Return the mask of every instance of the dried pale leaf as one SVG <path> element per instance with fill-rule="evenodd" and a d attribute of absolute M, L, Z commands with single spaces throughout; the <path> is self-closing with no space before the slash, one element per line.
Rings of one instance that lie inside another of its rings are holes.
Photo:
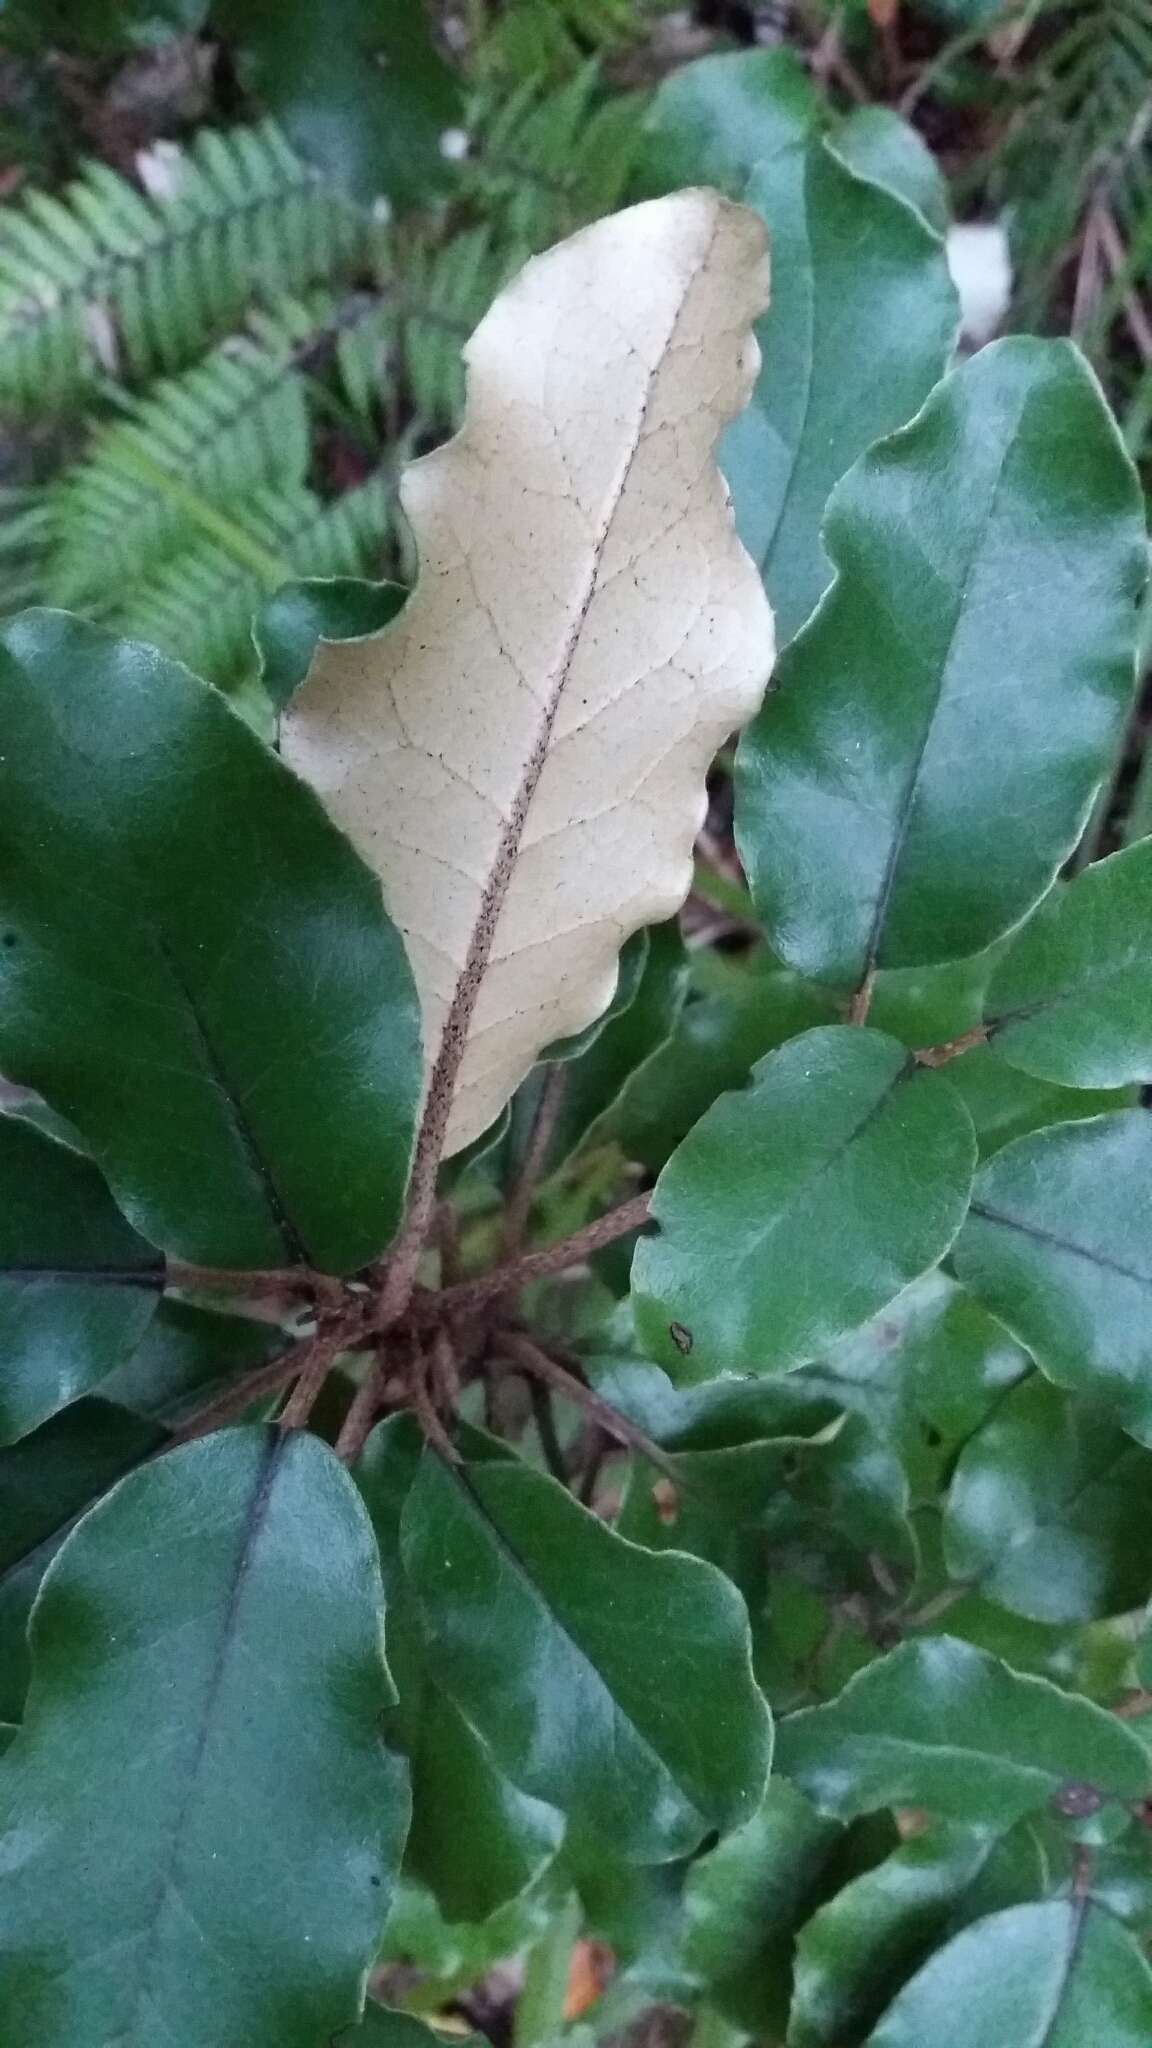
<path fill-rule="evenodd" d="M 284 722 L 283 747 L 376 871 L 407 945 L 422 998 L 428 1063 L 444 1093 L 455 1079 L 446 1151 L 458 1150 L 489 1125 L 544 1045 L 585 1028 L 611 1001 L 620 946 L 634 929 L 673 914 L 691 887 L 691 847 L 703 815 L 705 770 L 717 745 L 755 711 L 773 662 L 772 618 L 754 568 L 737 539 L 713 451 L 720 432 L 748 400 L 759 356 L 750 327 L 767 300 L 763 229 L 752 212 L 699 189 L 641 205 L 598 223 L 531 263 L 496 301 L 469 344 L 466 424 L 454 441 L 408 468 L 401 491 L 422 561 L 416 592 L 392 627 L 360 641 L 323 645 Z"/>

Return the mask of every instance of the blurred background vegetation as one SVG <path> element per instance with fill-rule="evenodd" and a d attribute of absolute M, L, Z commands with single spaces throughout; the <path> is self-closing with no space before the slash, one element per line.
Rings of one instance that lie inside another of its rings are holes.
<path fill-rule="evenodd" d="M 460 345 L 501 283 L 529 254 L 644 191 L 655 97 L 670 73 L 714 50 L 788 45 L 837 109 L 892 108 L 916 126 L 946 175 L 954 218 L 1002 222 L 1010 242 L 1015 288 L 1003 326 L 1074 333 L 1099 369 L 1137 459 L 1152 453 L 1152 0 L 699 0 L 695 8 L 649 0 L 142 0 L 9 0 L 0 10 L 0 610 L 47 600 L 153 641 L 226 687 L 242 686 L 254 663 L 249 621 L 266 594 L 292 575 L 405 573 L 404 541 L 393 511 L 397 465 L 450 430 L 461 400 Z"/>

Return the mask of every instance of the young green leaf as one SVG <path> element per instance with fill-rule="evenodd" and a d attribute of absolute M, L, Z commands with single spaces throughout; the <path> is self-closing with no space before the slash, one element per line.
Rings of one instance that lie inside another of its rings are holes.
<path fill-rule="evenodd" d="M 833 142 L 817 139 L 773 156 L 754 170 L 744 195 L 769 224 L 773 255 L 773 302 L 757 329 L 765 364 L 750 405 L 724 436 L 720 458 L 733 493 L 738 531 L 760 568 L 776 612 L 781 645 L 792 639 L 831 580 L 832 568 L 820 540 L 829 494 L 866 447 L 913 417 L 947 367 L 957 328 L 957 305 L 940 238 L 904 200 L 849 166 Z"/>
<path fill-rule="evenodd" d="M 914 1064 L 903 1046 L 879 1033 L 835 1026 L 808 1032 L 758 1063 L 747 1091 L 719 1099 L 687 1137 L 656 1183 L 651 1210 L 660 1232 L 638 1244 L 632 1272 L 637 1331 L 650 1354 L 678 1378 L 784 1371 L 811 1359 L 876 1312 L 948 1250 L 966 1211 L 976 1155 L 970 1120 L 946 1082 Z"/>
<path fill-rule="evenodd" d="M 277 1267 L 302 1258 L 335 1272 L 355 1269 L 387 1244 L 403 1204 L 420 1076 L 415 997 L 400 943 L 383 910 L 378 886 L 306 790 L 260 743 L 214 690 L 146 647 L 116 640 L 68 615 L 41 611 L 10 621 L 0 637 L 0 1066 L 8 1077 L 34 1087 L 75 1122 L 131 1221 L 165 1251 L 202 1264 Z"/>
<path fill-rule="evenodd" d="M 1046 1806 L 1069 1784 L 1093 1786 L 1103 1800 L 1143 1800 L 1152 1786 L 1152 1757 L 1129 1729 L 1086 1699 L 1070 1696 L 1043 1679 L 1019 1676 L 997 1658 L 949 1636 L 912 1640 L 861 1671 L 834 1701 L 790 1715 L 778 1725 L 776 1767 L 799 1784 L 820 1810 L 843 1819 L 887 1805 L 917 1807 L 972 1824 L 1006 1829 L 1025 1815 Z"/>
<path fill-rule="evenodd" d="M 694 191 L 606 218 L 532 263 L 497 299 L 468 345 L 469 405 L 460 435 L 407 470 L 401 491 L 421 555 L 421 577 L 403 612 L 383 635 L 320 649 L 308 680 L 284 714 L 284 754 L 308 776 L 379 875 L 408 946 L 423 1004 L 429 1085 L 426 1149 L 456 1151 L 487 1128 L 543 1047 L 588 1025 L 611 1001 L 621 943 L 636 928 L 672 915 L 688 891 L 706 767 L 718 742 L 755 709 L 772 664 L 772 620 L 753 568 L 736 538 L 713 451 L 719 431 L 745 403 L 758 359 L 749 325 L 766 300 L 762 226 L 749 211 Z"/>
<path fill-rule="evenodd" d="M 419 1602 L 434 1673 L 512 1781 L 616 1845 L 617 1853 L 634 1862 L 661 1862 L 691 1852 L 710 1830 L 729 1831 L 751 1816 L 762 1797 L 770 1754 L 770 1720 L 751 1673 L 747 1616 L 733 1587 L 710 1566 L 682 1556 L 653 1556 L 616 1536 L 555 1483 L 519 1464 L 491 1463 L 451 1469 L 429 1453 L 403 1511 L 403 1566 Z"/>
<path fill-rule="evenodd" d="M 986 348 L 942 383 L 914 424 L 868 453 L 839 487 L 830 503 L 824 537 L 838 574 L 825 603 L 783 661 L 778 688 L 739 747 L 736 830 L 747 876 L 777 952 L 801 972 L 840 987 L 864 988 L 875 970 L 936 962 L 982 950 L 1019 920 L 1044 893 L 1078 836 L 1098 783 L 1112 761 L 1132 691 L 1137 600 L 1147 571 L 1143 511 L 1133 471 L 1090 371 L 1068 343 L 1014 339 Z"/>
<path fill-rule="evenodd" d="M 1152 1581 L 1152 1521 L 1147 1512 L 1152 1483 L 1152 1456 L 1084 1402 L 1072 1401 L 1035 1373 L 1005 1399 L 962 1451 L 953 1474 L 945 1506 L 944 1539 L 949 1572 L 955 1580 L 975 1583 L 987 1597 L 1038 1621 L 1066 1623 L 1126 1612 L 1141 1604 Z"/>
<path fill-rule="evenodd" d="M 1026 925 L 993 974 L 987 997 L 986 1027 L 1001 1058 L 1037 1078 L 1072 1087 L 1111 1087 L 1152 1078 L 1152 840 L 1144 840 L 1090 867 L 1068 886 L 1057 888 Z"/>
<path fill-rule="evenodd" d="M 1135 1941 L 1110 1914 L 1080 1898 L 1018 1906 L 975 1923 L 942 1948 L 905 1988 L 868 2039 L 865 2048 L 925 2048 L 926 2043 L 946 2041 L 952 2048 L 1087 2048 L 1137 2048 L 1152 2035 L 1152 1972 Z"/>
<path fill-rule="evenodd" d="M 980 1170 L 975 1183 L 972 1208 L 954 1251 L 957 1276 L 1013 1333 L 1057 1384 L 1090 1397 L 1143 1443 L 1152 1444 L 1152 1254 L 1148 1227 L 1152 1209 L 1152 1117 L 1136 1109 L 1037 1132 L 1004 1148 Z"/>
<path fill-rule="evenodd" d="M 0 1445 L 12 1443 L 105 1378 L 134 1349 L 155 1312 L 163 1276 L 163 1260 L 121 1217 L 101 1176 L 89 1160 L 42 1135 L 30 1124 L 0 1117 Z"/>
<path fill-rule="evenodd" d="M 124 1481 L 77 1527 L 46 1578 L 32 1624 L 33 1681 L 22 1731 L 0 1768 L 0 1843 L 7 1869 L 0 1997 L 12 2037 L 54 2048 L 100 2041 L 142 2048 L 169 2033 L 190 2048 L 309 2048 L 358 2016 L 365 1974 L 376 1950 L 407 1818 L 406 1784 L 381 1744 L 378 1719 L 389 1694 L 381 1653 L 382 1599 L 372 1531 L 350 1480 L 317 1438 L 252 1429 L 224 1432 L 154 1462 Z"/>

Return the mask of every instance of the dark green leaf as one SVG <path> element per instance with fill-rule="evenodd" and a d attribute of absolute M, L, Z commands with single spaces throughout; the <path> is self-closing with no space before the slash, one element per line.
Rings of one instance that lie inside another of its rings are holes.
<path fill-rule="evenodd" d="M 787 2018 L 793 1932 L 797 1922 L 811 1905 L 813 1889 L 842 1830 L 815 1812 L 800 1792 L 784 1778 L 774 1777 L 758 1814 L 726 1841 L 691 1866 L 684 1889 L 684 1962 L 703 1984 L 708 2001 L 734 2023 L 758 2035 L 781 2033 Z"/>
<path fill-rule="evenodd" d="M 101 1176 L 87 1159 L 43 1136 L 30 1124 L 0 1117 L 0 1445 L 13 1442 L 105 1378 L 136 1345 L 155 1312 L 164 1275 L 161 1256 L 132 1229 L 117 1210 Z"/>
<path fill-rule="evenodd" d="M 771 1049 L 801 1032 L 836 1019 L 835 1006 L 825 991 L 811 987 L 787 970 L 754 966 L 731 979 L 724 992 L 689 1001 L 669 1039 L 634 1075 L 607 1122 L 609 1133 L 616 1136 L 626 1155 L 655 1172 L 722 1091 L 743 1087 L 755 1062 Z"/>
<path fill-rule="evenodd" d="M 868 2039 L 867 2048 L 925 2048 L 928 2043 L 945 2041 L 953 2048 L 1067 2048 L 1142 2048 L 1152 2034 L 1152 1973 L 1131 1936 L 1108 1913 L 1075 1899 L 1014 1907 L 973 1924 L 937 1953 L 908 1985 Z"/>
<path fill-rule="evenodd" d="M 837 154 L 858 174 L 894 192 L 916 208 L 938 234 L 946 233 L 951 214 L 947 183 L 936 160 L 915 128 L 886 106 L 874 104 L 857 107 L 836 126 L 832 143 Z"/>
<path fill-rule="evenodd" d="M 166 1251 L 202 1264 L 276 1266 L 301 1258 L 335 1272 L 353 1269 L 384 1247 L 401 1214 L 421 1074 L 416 997 L 399 939 L 383 912 L 378 885 L 303 786 L 267 752 L 215 691 L 148 648 L 114 639 L 63 613 L 36 612 L 9 623 L 0 639 L 0 1068 L 43 1094 L 75 1122 L 131 1221 Z"/>
<path fill-rule="evenodd" d="M 406 1868 L 428 1885 L 449 1922 L 482 1921 L 531 1884 L 557 1852 L 564 1828 L 557 1810 L 519 1791 L 500 1771 L 455 1704 L 432 1676 L 417 1606 L 400 1565 L 400 1523 L 404 1504 L 419 1468 L 422 1438 L 410 1414 L 391 1419 L 373 1431 L 355 1473 L 379 1542 L 387 1605 L 389 1666 L 400 1698 L 389 1720 L 389 1735 L 408 1755 L 412 1775 L 413 1821 L 406 1849 Z"/>
<path fill-rule="evenodd" d="M 920 1284 L 933 1295 L 924 1312 L 898 1340 L 907 1375 L 907 1391 L 923 1421 L 949 1449 L 954 1447 L 980 1428 L 1008 1391 L 1033 1370 L 1029 1356 L 986 1311 L 957 1284 L 938 1273 Z"/>
<path fill-rule="evenodd" d="M 1145 840 L 1091 867 L 1067 887 L 1058 887 L 1025 927 L 993 975 L 988 994 L 988 1026 L 1002 1059 L 1041 1079 L 1071 1087 L 1107 1088 L 1152 1078 L 1152 840 Z"/>
<path fill-rule="evenodd" d="M 153 1463 L 125 1480 L 76 1530 L 49 1571 L 32 1626 L 33 1679 L 24 1725 L 0 1772 L 0 1819 L 9 1857 L 0 1992 L 12 2037 L 54 2048 L 100 2041 L 151 2048 L 162 2035 L 178 2033 L 183 2048 L 309 2048 L 358 2016 L 364 1974 L 376 1951 L 407 1816 L 405 1785 L 381 1744 L 378 1719 L 389 1693 L 380 1651 L 382 1600 L 372 1532 L 353 1486 L 332 1454 L 315 1438 L 254 1429 L 223 1432 Z"/>
<path fill-rule="evenodd" d="M 75 1518 L 129 1470 L 163 1446 L 163 1432 L 149 1421 L 97 1398 L 85 1398 L 52 1418 L 31 1436 L 0 1453 L 0 1715 L 14 1719 L 20 1716 L 30 1673 L 25 1628 L 42 1576 Z"/>
<path fill-rule="evenodd" d="M 961 1453 L 948 1494 L 945 1522 L 946 1557 L 954 1579 L 975 1582 L 988 1597 L 1031 1618 L 1055 1623 L 1082 1621 L 1130 1610 L 1144 1599 L 1152 1582 L 1152 1521 L 1147 1510 L 1152 1488 L 1152 1458 L 1105 1418 L 1035 1376 L 1014 1390 Z"/>
<path fill-rule="evenodd" d="M 199 1406 L 210 1392 L 257 1368 L 290 1341 L 280 1327 L 193 1305 L 170 1296 L 162 1299 L 157 1313 L 136 1350 L 100 1386 L 101 1397 L 138 1414 L 171 1425 L 182 1419 L 190 1408 Z"/>
<path fill-rule="evenodd" d="M 901 1462 L 863 1413 L 845 1414 L 838 1388 L 812 1383 L 806 1372 L 775 1380 L 720 1380 L 676 1391 L 657 1367 L 594 1355 L 584 1360 L 585 1370 L 600 1393 L 667 1449 L 678 1497 L 672 1501 L 666 1481 L 639 1461 L 633 1473 L 619 1527 L 633 1540 L 655 1549 L 673 1548 L 704 1556 L 741 1580 L 736 1560 L 747 1550 L 747 1530 L 766 1531 L 774 1557 L 788 1541 L 832 1528 L 860 1547 L 912 1569 L 914 1560 L 907 1520 L 908 1488 Z"/>
<path fill-rule="evenodd" d="M 1132 690 L 1136 605 L 1147 567 L 1142 513 L 1134 475 L 1091 372 L 1068 343 L 1012 339 L 984 349 L 943 383 L 913 425 L 868 453 L 834 494 L 824 531 L 838 578 L 819 614 L 784 658 L 775 690 L 738 751 L 737 834 L 746 872 L 776 951 L 801 972 L 842 987 L 862 987 L 874 969 L 932 963 L 981 950 L 1018 921 L 1043 894 L 1078 837 L 1096 788 L 1112 761 Z"/>
<path fill-rule="evenodd" d="M 419 204 L 446 178 L 448 167 L 440 146 L 442 133 L 462 118 L 458 84 L 437 52 L 424 0 L 326 0 L 322 9 L 311 0 L 214 0 L 213 17 L 217 30 L 238 43 L 239 68 L 245 85 L 273 112 L 296 149 L 366 207 L 383 195 L 398 207 Z"/>
<path fill-rule="evenodd" d="M 945 1635 L 910 1641 L 862 1671 L 834 1701 L 790 1715 L 778 1727 L 776 1768 L 795 1780 L 821 1810 L 844 1819 L 886 1805 L 920 1807 L 973 1824 L 1007 1828 L 1028 1813 L 1044 1807 L 1069 1783 L 1093 1785 L 1105 1800 L 1143 1800 L 1152 1786 L 1152 1760 L 1132 1732 L 1089 1701 L 1067 1695 L 1043 1679 L 1019 1676 L 998 1659 Z"/>
<path fill-rule="evenodd" d="M 1131 1110 L 1034 1133 L 1008 1146 L 978 1172 L 971 1212 L 954 1250 L 957 1275 L 1034 1355 L 1049 1378 L 1103 1406 L 1142 1442 L 1152 1443 L 1152 1250 L 1148 1231 L 1152 1194 L 1152 1118 L 1145 1110 Z"/>
<path fill-rule="evenodd" d="M 957 327 L 957 306 L 940 239 L 905 201 L 849 167 L 832 143 L 814 138 L 757 166 L 742 197 L 765 217 L 772 237 L 773 291 L 770 308 L 757 327 L 764 364 L 751 404 L 725 433 L 720 457 L 733 494 L 738 530 L 761 571 L 774 606 L 782 645 L 801 627 L 833 576 L 820 536 L 830 491 L 870 443 L 913 417 L 946 367 Z"/>
<path fill-rule="evenodd" d="M 822 120 L 822 103 L 795 51 L 785 48 L 713 55 L 675 70 L 662 84 L 646 117 L 644 151 L 637 175 L 645 191 L 656 194 L 698 183 L 717 186 L 735 198 L 742 197 L 753 168 L 803 142 Z"/>
<path fill-rule="evenodd" d="M 638 981 L 631 998 L 616 1015 L 608 1017 L 578 1058 L 568 1062 L 548 1160 L 549 1169 L 554 1171 L 583 1139 L 597 1119 L 609 1111 L 638 1068 L 665 1043 L 676 1024 L 685 999 L 688 974 L 687 960 L 677 921 L 670 921 L 645 935 L 648 941 Z"/>
<path fill-rule="evenodd" d="M 253 634 L 261 660 L 260 681 L 275 710 L 282 711 L 305 678 L 319 639 L 341 641 L 381 631 L 399 611 L 409 593 L 402 584 L 372 583 L 349 577 L 306 579 L 286 583 L 269 598 L 253 622 Z"/>
<path fill-rule="evenodd" d="M 607 1840 L 629 1861 L 662 1861 L 690 1851 L 712 1829 L 731 1830 L 752 1814 L 761 1799 L 770 1751 L 768 1713 L 752 1680 L 746 1615 L 738 1596 L 720 1574 L 694 1559 L 650 1555 L 615 1535 L 556 1484 L 521 1465 L 488 1464 L 453 1470 L 428 1454 L 404 1509 L 402 1547 L 405 1569 L 420 1604 L 434 1672 L 507 1775 L 526 1792 L 552 1803 Z"/>
<path fill-rule="evenodd" d="M 978 1046 L 948 1064 L 948 1080 L 965 1103 L 972 1118 L 981 1159 L 987 1159 L 1016 1138 L 1050 1126 L 1133 1105 L 1139 1098 L 1134 1090 L 1076 1090 L 1042 1082 L 1005 1063 L 991 1047 Z"/>
<path fill-rule="evenodd" d="M 787 1369 L 811 1359 L 874 1313 L 946 1252 L 965 1213 L 976 1154 L 970 1120 L 946 1082 L 916 1066 L 899 1043 L 873 1031 L 828 1026 L 793 1040 L 759 1064 L 745 1093 L 722 1097 L 691 1132 L 659 1178 L 651 1207 L 660 1232 L 637 1246 L 632 1276 L 638 1333 L 653 1357 L 680 1378 L 706 1378 L 722 1372 L 763 1373 Z"/>
<path fill-rule="evenodd" d="M 991 1885 L 1003 1895 L 994 1903 L 1009 1904 L 1043 1889 L 1046 1874 L 1042 1849 L 1035 1835 L 1023 1828 L 1003 1871 L 996 1868 L 1005 1846 L 995 1830 L 971 1828 L 958 1822 L 937 1824 L 903 1844 L 875 1868 L 856 1878 L 815 1914 L 797 1937 L 794 1996 L 787 2036 L 788 2048 L 840 2048 L 860 2035 L 889 2002 L 893 1991 L 952 1926 L 991 1908 L 991 1899 L 973 1904 Z"/>

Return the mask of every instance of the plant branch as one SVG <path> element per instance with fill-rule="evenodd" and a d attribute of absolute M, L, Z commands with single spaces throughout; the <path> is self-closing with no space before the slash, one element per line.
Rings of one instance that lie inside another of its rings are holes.
<path fill-rule="evenodd" d="M 425 1320 L 468 1312 L 521 1290 L 533 1281 L 580 1264 L 598 1250 L 643 1226 L 649 1220 L 650 1194 L 641 1194 L 618 1206 L 567 1239 L 498 1267 L 474 1280 L 425 1296 L 420 1306 L 420 1319 Z"/>
<path fill-rule="evenodd" d="M 637 1452 L 663 1472 L 679 1487 L 681 1479 L 674 1462 L 647 1434 L 523 1333 L 513 1330 L 500 1330 L 495 1342 L 527 1376 L 534 1376 L 580 1407 L 601 1430 L 615 1441 Z"/>

